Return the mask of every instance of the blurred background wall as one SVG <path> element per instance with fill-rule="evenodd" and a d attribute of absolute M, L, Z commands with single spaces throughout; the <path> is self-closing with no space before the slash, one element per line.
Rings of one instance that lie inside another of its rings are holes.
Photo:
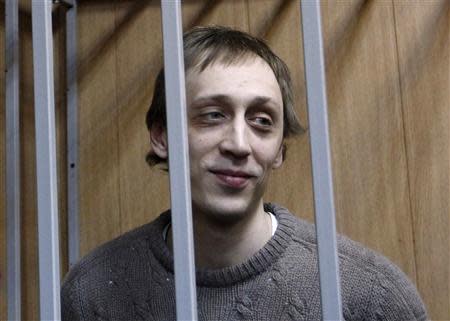
<path fill-rule="evenodd" d="M 417 286 L 433 320 L 450 320 L 450 271 L 449 144 L 450 100 L 449 65 L 450 4 L 448 0 L 331 0 L 322 2 L 322 18 L 326 59 L 329 112 L 338 231 L 382 253 L 402 268 Z M 83 255 L 100 244 L 152 219 L 169 206 L 168 176 L 160 170 L 149 168 L 143 160 L 149 147 L 144 117 L 152 96 L 154 78 L 162 63 L 161 23 L 159 1 L 127 0 L 79 0 L 78 31 L 79 64 L 78 73 L 79 103 L 79 145 L 81 249 Z M 265 38 L 277 54 L 289 64 L 293 77 L 297 110 L 306 128 L 307 122 L 299 0 L 183 0 L 184 27 L 188 29 L 196 25 L 220 24 L 237 28 Z M 39 319 L 38 286 L 37 219 L 35 166 L 33 79 L 30 0 L 20 0 L 21 135 L 22 295 L 23 320 Z M 265 199 L 286 206 L 300 217 L 314 221 L 309 140 L 306 134 L 289 142 L 287 161 L 274 175 Z M 64 54 L 65 8 L 55 4 L 53 14 L 58 167 L 62 278 L 68 270 L 67 248 L 65 86 Z M 5 75 L 0 73 L 0 82 L 0 320 L 6 319 L 6 295 L 5 138 Z M 4 52 L 4 0 L 0 4 L 0 50 Z M 3 53 L 0 57 L 0 69 L 5 70 Z"/>

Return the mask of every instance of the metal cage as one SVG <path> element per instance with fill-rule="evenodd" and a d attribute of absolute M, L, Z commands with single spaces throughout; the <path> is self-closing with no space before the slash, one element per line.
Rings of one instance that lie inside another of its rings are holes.
<path fill-rule="evenodd" d="M 59 228 L 58 223 L 54 99 L 53 76 L 52 0 L 32 0 L 32 13 L 36 138 L 36 158 L 38 193 L 39 270 L 40 286 L 40 320 L 60 320 Z M 166 75 L 169 154 L 181 151 L 182 157 L 169 159 L 170 165 L 171 204 L 173 216 L 176 297 L 178 320 L 197 320 L 197 310 L 189 170 L 182 34 L 181 8 L 180 1 L 162 1 L 162 15 L 165 71 Z M 319 0 L 303 0 L 301 4 L 307 95 L 313 171 L 313 179 L 323 320 L 342 320 L 336 239 L 332 176 L 330 154 L 324 64 Z M 6 24 L 6 70 L 7 170 L 6 184 L 7 188 L 8 308 L 8 320 L 20 320 L 20 231 L 19 116 L 18 0 L 7 0 L 5 4 Z M 78 180 L 77 84 L 76 77 L 77 55 L 76 36 L 77 0 L 63 0 L 68 8 L 66 18 L 67 127 L 68 165 L 68 183 L 69 264 L 75 263 L 79 257 Z"/>

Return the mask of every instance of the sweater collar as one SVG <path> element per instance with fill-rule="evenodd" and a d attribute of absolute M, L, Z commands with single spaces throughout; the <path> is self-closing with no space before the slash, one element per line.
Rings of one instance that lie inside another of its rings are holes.
<path fill-rule="evenodd" d="M 295 217 L 286 209 L 271 203 L 264 204 L 265 211 L 269 211 L 275 215 L 278 221 L 278 227 L 272 238 L 259 251 L 242 263 L 233 266 L 217 269 L 196 268 L 196 281 L 198 286 L 212 287 L 223 286 L 228 286 L 238 282 L 242 282 L 264 272 L 275 262 L 279 259 L 291 242 L 293 235 L 293 231 L 295 224 Z M 163 239 L 162 234 L 163 229 L 170 222 L 170 210 L 160 215 L 153 225 L 154 230 L 150 234 L 150 246 L 155 256 L 169 273 L 173 274 L 173 256 Z"/>

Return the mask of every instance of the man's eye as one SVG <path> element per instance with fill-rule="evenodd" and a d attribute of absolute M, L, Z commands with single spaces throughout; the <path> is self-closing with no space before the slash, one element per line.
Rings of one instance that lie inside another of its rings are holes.
<path fill-rule="evenodd" d="M 253 123 L 260 127 L 265 128 L 271 127 L 273 124 L 272 120 L 268 117 L 264 117 L 258 116 L 259 117 L 254 117 L 252 120 Z"/>
<path fill-rule="evenodd" d="M 220 112 L 209 112 L 202 114 L 201 117 L 204 121 L 215 121 L 222 120 L 225 116 Z"/>

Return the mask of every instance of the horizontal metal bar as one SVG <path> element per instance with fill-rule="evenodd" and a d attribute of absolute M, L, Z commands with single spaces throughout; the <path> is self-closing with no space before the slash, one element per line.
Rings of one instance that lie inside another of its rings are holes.
<path fill-rule="evenodd" d="M 34 71 L 35 115 L 36 141 L 37 185 L 38 211 L 39 269 L 40 311 L 41 320 L 60 320 L 60 277 L 58 207 L 57 202 L 57 185 L 55 127 L 54 93 L 52 19 L 52 0 L 32 0 L 33 67 Z"/>
<path fill-rule="evenodd" d="M 179 1 L 169 1 L 161 0 L 162 14 L 165 77 L 168 142 L 169 146 L 169 165 L 173 234 L 175 279 L 176 287 L 176 302 L 177 320 L 197 321 L 197 312 L 195 270 L 192 217 L 187 134 L 185 83 L 181 13 L 181 6 Z"/>
<path fill-rule="evenodd" d="M 335 213 L 333 194 L 333 188 L 328 126 L 325 73 L 321 27 L 320 6 L 320 0 L 301 0 L 301 7 L 303 34 L 305 69 L 311 149 L 315 206 L 315 214 L 319 261 L 322 313 L 323 320 L 342 320 L 342 314 L 338 259 L 336 240 Z"/>

